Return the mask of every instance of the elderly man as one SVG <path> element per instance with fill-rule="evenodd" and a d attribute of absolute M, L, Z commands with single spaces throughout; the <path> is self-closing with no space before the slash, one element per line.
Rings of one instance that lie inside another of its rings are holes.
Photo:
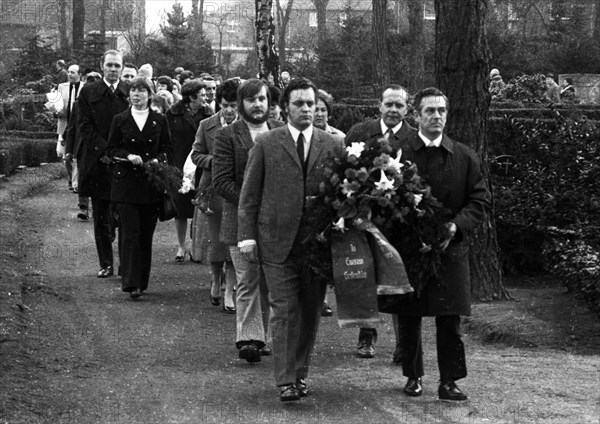
<path fill-rule="evenodd" d="M 214 114 L 218 108 L 218 104 L 216 101 L 216 95 L 217 83 L 213 77 L 209 75 L 202 78 L 206 85 L 207 104 L 211 107 Z"/>
<path fill-rule="evenodd" d="M 280 102 L 288 117 L 287 125 L 259 135 L 254 146 L 251 150 L 240 198 L 238 217 L 239 230 L 238 235 L 240 250 L 249 262 L 261 261 L 269 292 L 271 311 L 269 323 L 273 338 L 274 371 L 276 384 L 280 389 L 280 401 L 293 401 L 308 395 L 307 379 L 311 353 L 314 347 L 326 286 L 325 282 L 316 277 L 306 263 L 308 253 L 302 242 L 313 229 L 308 222 L 308 217 L 305 212 L 306 198 L 319 194 L 319 185 L 325 178 L 326 161 L 333 156 L 343 156 L 343 142 L 312 125 L 317 97 L 317 88 L 307 79 L 293 79 L 285 89 Z"/>
<path fill-rule="evenodd" d="M 220 240 L 229 246 L 230 255 L 236 272 L 238 283 L 236 294 L 236 346 L 239 350 L 239 357 L 251 363 L 261 361 L 261 354 L 271 353 L 265 350 L 269 315 L 267 292 L 263 271 L 258 263 L 248 261 L 241 253 L 238 243 L 238 207 L 249 151 L 254 146 L 257 136 L 282 125 L 279 121 L 268 120 L 270 99 L 267 83 L 257 79 L 250 79 L 242 84 L 238 90 L 237 96 L 238 112 L 242 118 L 220 131 L 217 137 L 213 151 L 212 168 L 212 176 L 215 193 L 224 199 L 220 236 Z"/>
<path fill-rule="evenodd" d="M 409 93 L 401 85 L 389 85 L 383 90 L 379 109 L 381 113 L 381 118 L 357 124 L 350 129 L 346 137 L 346 145 L 350 145 L 354 142 L 376 143 L 381 138 L 387 138 L 394 150 L 397 151 L 408 137 L 416 131 L 404 119 L 407 113 Z M 361 328 L 359 333 L 358 350 L 358 356 L 364 358 L 374 358 L 374 347 L 377 337 L 377 332 L 375 328 Z M 396 348 L 393 355 L 393 362 L 401 363 L 397 317 L 393 316 L 393 321 L 396 334 Z"/>
<path fill-rule="evenodd" d="M 467 236 L 482 220 L 490 205 L 490 195 L 482 175 L 479 160 L 475 152 L 463 144 L 455 141 L 443 134 L 448 114 L 448 98 L 437 88 L 428 88 L 416 93 L 414 101 L 419 133 L 414 133 L 402 144 L 403 158 L 416 164 L 424 181 L 431 186 L 432 194 L 452 212 L 453 218 L 447 225 L 447 238 L 440 243 L 446 253 L 442 260 L 441 272 L 436 281 L 422 282 L 423 287 L 418 295 L 405 299 L 398 306 L 401 338 L 402 372 L 408 379 L 403 392 L 408 396 L 420 396 L 423 392 L 421 378 L 424 374 L 421 329 L 422 316 L 435 316 L 437 355 L 440 377 L 438 392 L 439 400 L 460 401 L 468 398 L 454 382 L 467 376 L 465 353 L 460 331 L 460 315 L 470 315 L 470 295 L 469 248 Z"/>
<path fill-rule="evenodd" d="M 97 274 L 97 278 L 106 278 L 114 275 L 112 243 L 115 231 L 113 214 L 110 202 L 110 193 L 112 174 L 111 160 L 104 154 L 113 117 L 129 107 L 127 83 L 121 81 L 120 77 L 123 66 L 123 57 L 121 52 L 114 50 L 109 50 L 104 53 L 101 65 L 104 76 L 102 80 L 85 86 L 82 90 L 78 100 L 78 120 L 79 130 L 82 142 L 80 154 L 83 167 L 81 174 L 79 191 L 81 196 L 90 196 L 93 212 L 94 234 L 100 265 L 100 269 Z"/>

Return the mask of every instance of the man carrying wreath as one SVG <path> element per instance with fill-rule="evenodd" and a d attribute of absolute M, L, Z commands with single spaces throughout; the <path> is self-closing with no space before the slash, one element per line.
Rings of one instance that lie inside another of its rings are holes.
<path fill-rule="evenodd" d="M 437 88 L 426 88 L 415 94 L 414 103 L 418 132 L 411 135 L 402 145 L 402 159 L 416 163 L 423 181 L 431 186 L 432 193 L 452 214 L 451 222 L 446 223 L 446 238 L 440 242 L 445 253 L 442 257 L 442 266 L 438 276 L 428 281 L 411 281 L 411 286 L 416 287 L 414 296 L 403 299 L 398 306 L 400 329 L 401 361 L 404 375 L 408 378 L 404 391 L 407 396 L 420 396 L 423 392 L 421 378 L 424 374 L 421 331 L 422 316 L 436 316 L 436 339 L 438 364 L 440 375 L 438 394 L 440 400 L 455 401 L 467 400 L 467 396 L 457 386 L 455 381 L 467 376 L 465 353 L 460 330 L 460 315 L 471 315 L 469 260 L 467 234 L 481 222 L 490 205 L 490 195 L 482 175 L 479 160 L 475 152 L 463 144 L 455 141 L 443 134 L 448 114 L 448 98 Z"/>

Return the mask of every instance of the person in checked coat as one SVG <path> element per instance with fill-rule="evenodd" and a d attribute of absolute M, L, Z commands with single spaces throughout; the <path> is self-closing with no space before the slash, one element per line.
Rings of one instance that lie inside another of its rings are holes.
<path fill-rule="evenodd" d="M 238 214 L 238 245 L 243 255 L 251 262 L 261 261 L 266 278 L 271 309 L 269 324 L 272 333 L 275 382 L 280 389 L 280 401 L 294 401 L 309 394 L 306 379 L 308 375 L 311 354 L 314 346 L 326 287 L 326 282 L 316 278 L 306 263 L 307 251 L 301 243 L 311 231 L 305 211 L 306 197 L 319 194 L 319 183 L 325 179 L 325 162 L 331 156 L 341 157 L 344 153 L 343 142 L 322 130 L 312 127 L 318 89 L 307 79 L 294 79 L 286 86 L 280 102 L 288 117 L 288 124 L 257 136 L 256 143 L 250 152 L 240 199 Z"/>

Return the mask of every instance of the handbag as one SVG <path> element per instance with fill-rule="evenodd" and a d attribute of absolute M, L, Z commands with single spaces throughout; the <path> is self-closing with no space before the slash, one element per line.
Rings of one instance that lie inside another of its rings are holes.
<path fill-rule="evenodd" d="M 202 190 L 197 190 L 196 195 L 192 201 L 192 205 L 193 204 L 203 213 L 207 215 L 211 215 L 214 213 L 210 206 L 212 202 L 214 194 L 214 190 L 212 186 L 210 186 Z"/>
<path fill-rule="evenodd" d="M 164 222 L 172 219 L 178 215 L 177 207 L 173 198 L 170 194 L 164 193 L 162 200 L 159 207 L 159 221 Z"/>

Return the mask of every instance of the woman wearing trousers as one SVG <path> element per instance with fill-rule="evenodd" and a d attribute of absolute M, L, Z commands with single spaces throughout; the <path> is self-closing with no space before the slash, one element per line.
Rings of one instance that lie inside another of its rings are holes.
<path fill-rule="evenodd" d="M 130 293 L 130 297 L 135 299 L 141 296 L 148 286 L 152 257 L 152 240 L 158 217 L 159 206 L 162 199 L 162 193 L 155 189 L 148 180 L 143 164 L 149 162 L 166 162 L 172 155 L 172 143 L 168 125 L 165 117 L 153 111 L 149 107 L 153 91 L 152 83 L 146 77 L 137 77 L 132 80 L 129 96 L 131 107 L 124 112 L 115 116 L 112 123 L 106 152 L 116 163 L 113 175 L 111 191 L 111 200 L 116 206 L 120 216 L 122 233 L 121 258 L 122 291 Z"/>

